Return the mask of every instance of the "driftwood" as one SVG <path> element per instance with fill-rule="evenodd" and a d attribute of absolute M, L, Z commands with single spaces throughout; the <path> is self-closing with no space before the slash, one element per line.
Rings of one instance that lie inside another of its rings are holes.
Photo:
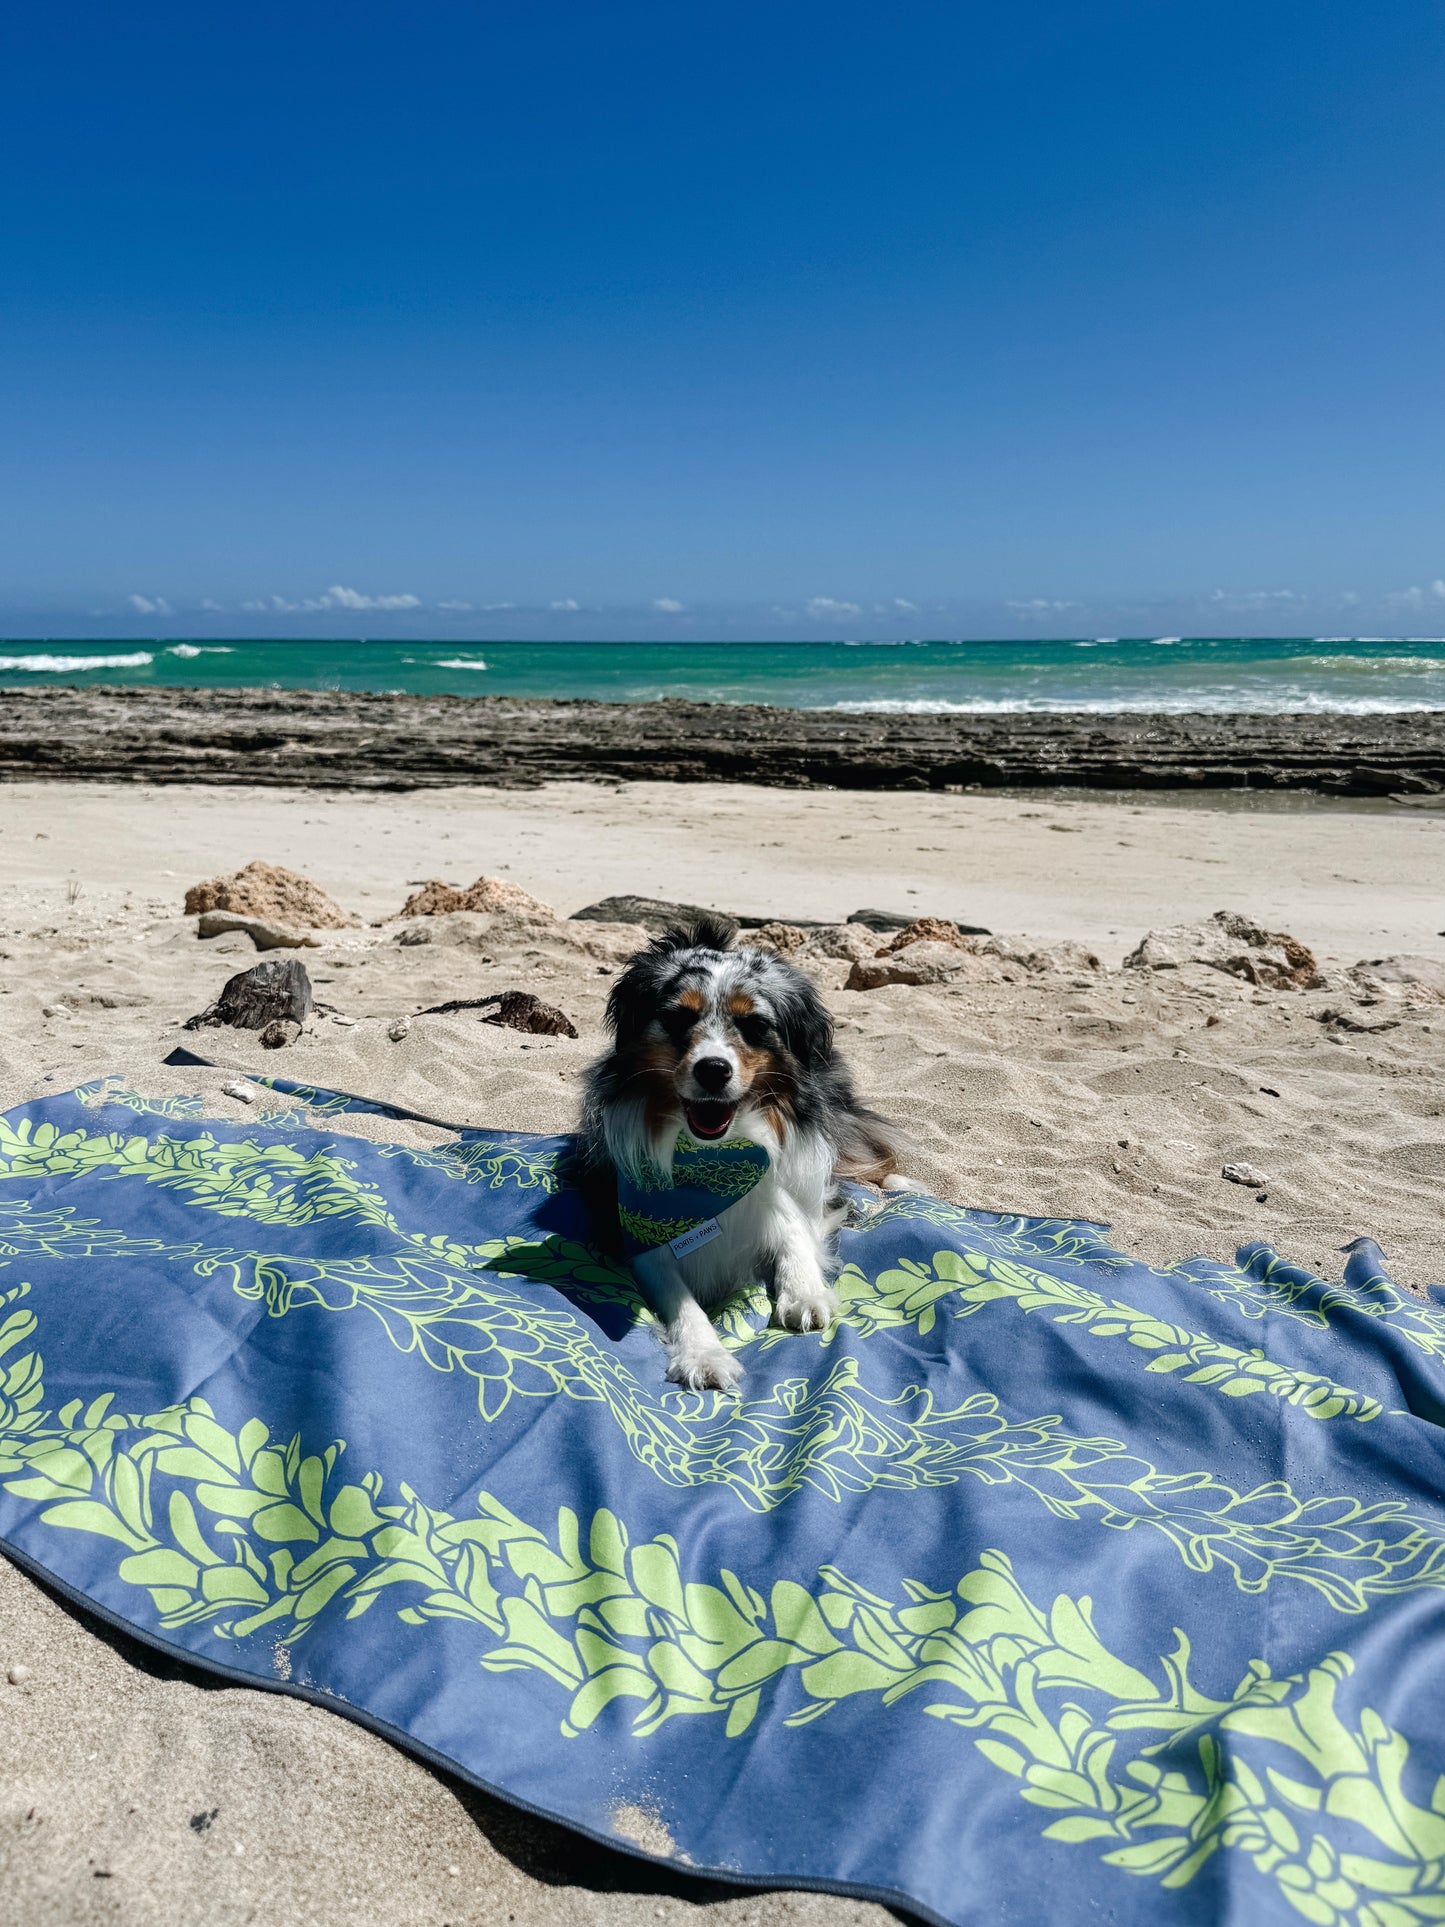
<path fill-rule="evenodd" d="M 483 1017 L 482 1022 L 527 1032 L 576 1038 L 580 1033 L 564 1012 L 523 991 L 510 990 L 483 998 L 451 1000 L 417 1014 L 422 1015 L 454 1014 L 465 1010 L 490 1010 L 491 1014 Z"/>
<path fill-rule="evenodd" d="M 299 959 L 267 959 L 228 979 L 215 1003 L 186 1022 L 184 1029 L 193 1030 L 214 1026 L 225 1026 L 254 1031 L 266 1031 L 271 1024 L 304 1024 L 313 1009 L 312 987 L 304 964 Z"/>

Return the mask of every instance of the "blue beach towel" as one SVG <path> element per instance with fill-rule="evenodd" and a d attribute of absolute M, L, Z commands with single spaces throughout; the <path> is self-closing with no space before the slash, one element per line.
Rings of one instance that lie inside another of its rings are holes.
<path fill-rule="evenodd" d="M 724 1323 L 747 1371 L 740 1400 L 676 1390 L 626 1273 L 596 1253 L 563 1171 L 568 1140 L 475 1132 L 424 1152 L 328 1130 L 348 1099 L 276 1081 L 308 1106 L 219 1123 L 193 1098 L 157 1102 L 99 1085 L 23 1107 L 0 1122 L 0 1537 L 13 1558 L 139 1637 L 233 1679 L 312 1697 L 517 1803 L 622 1847 L 640 1828 L 673 1863 L 741 1882 L 810 1885 L 898 1901 L 939 1922 L 1314 1923 L 1413 1927 L 1445 1917 L 1445 1311 L 1397 1290 L 1366 1243 L 1331 1283 L 1252 1245 L 1233 1267 L 1199 1259 L 1161 1273 L 1120 1255 L 1090 1223 L 1003 1217 L 903 1195 L 843 1235 L 842 1319 L 824 1336 L 771 1331 L 761 1295 L 739 1302 Z"/>

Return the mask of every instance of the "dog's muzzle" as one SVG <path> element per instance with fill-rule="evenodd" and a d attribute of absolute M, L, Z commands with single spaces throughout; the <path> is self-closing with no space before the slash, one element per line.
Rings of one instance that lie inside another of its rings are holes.
<path fill-rule="evenodd" d="M 690 1079 L 703 1095 L 684 1099 L 684 1108 L 689 1131 L 697 1141 L 717 1140 L 727 1136 L 737 1109 L 737 1100 L 722 1096 L 734 1080 L 734 1066 L 728 1058 L 721 1056 L 707 1056 L 696 1059 L 690 1068 Z"/>

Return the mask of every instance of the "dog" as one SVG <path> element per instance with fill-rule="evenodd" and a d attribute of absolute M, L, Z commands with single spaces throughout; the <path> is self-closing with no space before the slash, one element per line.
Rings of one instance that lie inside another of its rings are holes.
<path fill-rule="evenodd" d="M 631 1254 L 633 1274 L 662 1327 L 669 1380 L 692 1389 L 734 1390 L 743 1375 L 711 1323 L 711 1315 L 733 1294 L 762 1278 L 770 1291 L 778 1323 L 793 1331 L 825 1330 L 836 1314 L 833 1241 L 848 1207 L 836 1179 L 850 1178 L 890 1190 L 913 1188 L 897 1171 L 897 1152 L 885 1120 L 859 1103 L 849 1072 L 835 1051 L 832 1020 L 809 978 L 771 951 L 737 944 L 737 927 L 720 918 L 668 930 L 628 961 L 610 993 L 605 1017 L 613 1045 L 587 1072 L 579 1141 L 579 1184 L 602 1223 L 603 1241 L 619 1249 L 618 1176 L 650 1166 L 670 1174 L 680 1130 L 700 1146 L 742 1140 L 767 1151 L 767 1169 L 752 1189 L 707 1224 L 707 1241 L 678 1253 L 680 1239 Z"/>

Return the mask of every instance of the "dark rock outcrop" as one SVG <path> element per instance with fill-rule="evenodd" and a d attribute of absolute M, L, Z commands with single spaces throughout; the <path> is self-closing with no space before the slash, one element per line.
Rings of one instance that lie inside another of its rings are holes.
<path fill-rule="evenodd" d="M 743 781 L 779 786 L 888 790 L 1019 787 L 1114 789 L 1311 789 L 1334 795 L 1425 796 L 1445 792 L 1445 713 L 1097 715 L 1080 713 L 882 714 L 665 700 L 633 703 L 271 689 L 110 688 L 6 690 L 0 703 L 0 778 L 77 777 L 113 780 L 386 789 L 481 783 L 528 788 L 553 778 Z"/>

